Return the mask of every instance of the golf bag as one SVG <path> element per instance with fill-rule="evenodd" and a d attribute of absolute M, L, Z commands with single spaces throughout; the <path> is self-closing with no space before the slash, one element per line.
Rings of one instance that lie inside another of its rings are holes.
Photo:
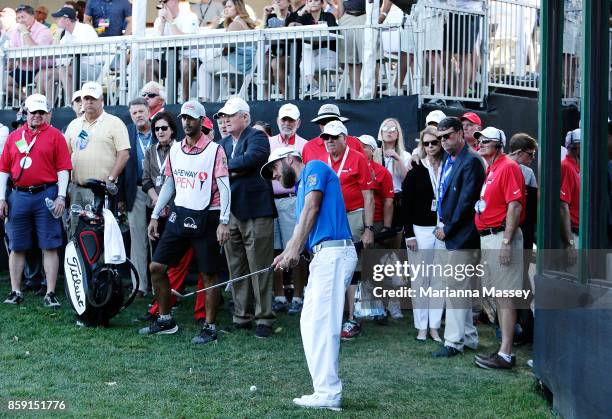
<path fill-rule="evenodd" d="M 110 319 L 122 311 L 133 302 L 138 289 L 139 277 L 132 263 L 127 258 L 125 263 L 118 265 L 104 263 L 104 223 L 103 210 L 106 196 L 116 194 L 116 185 L 111 186 L 96 180 L 89 180 L 86 186 L 94 192 L 94 206 L 90 211 L 72 207 L 71 212 L 79 215 L 76 231 L 66 247 L 64 262 L 66 289 L 67 296 L 80 321 L 86 326 L 99 326 L 108 327 Z M 130 277 L 129 284 L 124 284 L 123 280 L 125 276 Z M 134 279 L 130 279 L 132 271 Z"/>

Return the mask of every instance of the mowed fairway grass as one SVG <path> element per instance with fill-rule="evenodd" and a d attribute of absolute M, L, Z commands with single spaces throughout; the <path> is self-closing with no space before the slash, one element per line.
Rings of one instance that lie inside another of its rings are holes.
<path fill-rule="evenodd" d="M 526 364 L 531 347 L 517 350 L 518 366 L 511 372 L 481 370 L 473 365 L 474 351 L 448 360 L 432 359 L 430 353 L 437 348 L 435 343 L 417 343 L 409 311 L 404 311 L 406 318 L 381 326 L 366 321 L 362 336 L 354 341 L 342 343 L 340 369 L 344 387 L 344 412 L 302 410 L 292 405 L 292 398 L 312 391 L 299 333 L 299 318 L 280 314 L 272 337 L 264 340 L 254 338 L 253 331 L 219 335 L 218 345 L 198 346 L 189 343 L 199 330 L 192 317 L 193 299 L 184 300 L 176 314 L 180 329 L 176 335 L 144 337 L 137 335 L 137 329 L 143 324 L 133 322 L 136 317 L 145 312 L 148 300 L 139 300 L 112 321 L 112 327 L 107 329 L 75 327 L 73 314 L 60 286 L 58 293 L 63 308 L 53 311 L 42 307 L 42 298 L 26 292 L 26 301 L 18 307 L 0 304 L 0 400 L 64 400 L 68 409 L 60 415 L 75 417 L 322 417 L 466 417 L 551 417 L 550 408 L 538 391 L 532 374 Z M 483 353 L 490 353 L 496 345 L 492 328 L 481 325 L 480 330 Z M 223 326 L 231 320 L 226 306 L 222 306 L 219 324 Z M 2 301 L 11 289 L 5 279 L 0 282 L 0 294 Z M 0 409 L 0 416 L 6 417 L 8 412 Z M 254 393 L 249 390 L 253 384 L 258 388 Z M 43 417 L 55 415 L 47 411 Z"/>

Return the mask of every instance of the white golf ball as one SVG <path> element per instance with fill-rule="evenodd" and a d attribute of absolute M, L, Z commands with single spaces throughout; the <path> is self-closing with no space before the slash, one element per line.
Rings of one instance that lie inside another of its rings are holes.
<path fill-rule="evenodd" d="M 254 385 L 253 384 L 250 388 L 251 393 L 252 392 L 255 392 L 257 389 L 258 388 Z"/>

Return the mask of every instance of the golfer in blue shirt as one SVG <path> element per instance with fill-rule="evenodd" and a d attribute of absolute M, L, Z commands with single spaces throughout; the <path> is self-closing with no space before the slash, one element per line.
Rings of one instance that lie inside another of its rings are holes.
<path fill-rule="evenodd" d="M 291 147 L 283 147 L 274 150 L 261 170 L 262 178 L 278 180 L 286 188 L 297 187 L 296 216 L 297 224 L 284 252 L 274 259 L 273 266 L 278 270 L 286 270 L 296 265 L 304 248 L 313 254 L 300 323 L 301 332 L 306 359 L 313 383 L 314 393 L 293 399 L 294 403 L 302 407 L 341 410 L 342 385 L 338 375 L 340 338 L 345 292 L 351 280 L 357 261 L 357 256 L 352 240 L 339 180 L 336 174 L 323 162 L 314 160 L 304 165 L 300 153 Z"/>

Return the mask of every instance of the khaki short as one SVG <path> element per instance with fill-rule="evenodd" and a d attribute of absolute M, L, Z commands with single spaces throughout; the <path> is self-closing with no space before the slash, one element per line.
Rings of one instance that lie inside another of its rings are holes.
<path fill-rule="evenodd" d="M 503 232 L 500 232 L 486 236 L 480 238 L 482 255 L 481 259 L 481 263 L 485 265 L 485 275 L 481 278 L 482 286 L 489 288 L 494 287 L 501 290 L 523 290 L 523 238 L 521 230 L 517 228 L 511 243 L 511 264 L 506 266 L 500 264 L 499 259 L 499 249 L 501 249 L 503 237 Z"/>
<path fill-rule="evenodd" d="M 365 230 L 364 217 L 364 209 L 358 209 L 347 213 L 348 220 L 350 229 L 351 229 L 352 239 L 354 243 L 360 242 L 363 234 Z M 361 272 L 361 253 L 358 254 L 359 257 L 355 272 Z"/>
<path fill-rule="evenodd" d="M 349 29 L 340 32 L 344 37 L 344 39 L 339 41 L 340 43 L 340 47 L 338 51 L 338 58 L 340 63 L 356 64 L 360 64 L 363 62 L 364 50 L 364 30 Z M 338 22 L 339 26 L 352 26 L 365 25 L 366 21 L 366 14 L 359 16 L 344 14 Z"/>

